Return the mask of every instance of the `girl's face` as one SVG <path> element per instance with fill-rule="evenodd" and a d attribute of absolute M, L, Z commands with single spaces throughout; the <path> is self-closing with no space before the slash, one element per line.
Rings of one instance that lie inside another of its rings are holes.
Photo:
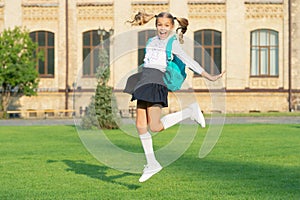
<path fill-rule="evenodd" d="M 172 19 L 165 17 L 160 17 L 156 19 L 158 20 L 157 21 L 156 25 L 158 37 L 163 40 L 167 38 L 168 38 L 168 37 L 173 29 L 174 25 L 172 23 Z"/>

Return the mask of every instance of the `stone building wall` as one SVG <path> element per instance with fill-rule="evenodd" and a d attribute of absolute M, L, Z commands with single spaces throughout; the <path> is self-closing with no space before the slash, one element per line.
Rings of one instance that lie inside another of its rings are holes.
<path fill-rule="evenodd" d="M 179 109 L 176 97 L 188 101 L 191 95 L 195 95 L 204 112 L 251 112 L 258 111 L 262 112 L 275 111 L 285 112 L 289 110 L 288 98 L 289 86 L 289 67 L 288 58 L 289 52 L 288 1 L 278 0 L 173 0 L 146 0 L 142 1 L 128 0 L 68 0 L 68 37 L 66 33 L 66 1 L 50 0 L 0 0 L 0 30 L 17 25 L 26 26 L 30 31 L 45 30 L 55 33 L 55 73 L 54 78 L 41 78 L 37 97 L 24 97 L 12 104 L 11 109 L 68 109 L 75 109 L 78 114 L 80 107 L 85 108 L 88 104 L 96 84 L 95 78 L 82 77 L 83 54 L 82 49 L 82 36 L 83 32 L 100 28 L 109 29 L 114 28 L 114 35 L 110 39 L 111 76 L 109 84 L 114 87 L 120 109 L 126 109 L 130 106 L 134 106 L 134 102 L 130 102 L 130 97 L 122 93 L 126 79 L 137 67 L 138 32 L 155 28 L 153 22 L 141 27 L 133 27 L 124 22 L 133 17 L 135 13 L 141 10 L 151 13 L 158 13 L 162 11 L 169 11 L 175 16 L 189 18 L 189 26 L 183 47 L 189 55 L 193 57 L 193 32 L 204 29 L 213 29 L 222 33 L 222 69 L 226 71 L 225 77 L 213 86 L 198 76 L 194 76 L 192 72 L 188 70 L 188 77 L 182 91 L 178 94 L 171 94 L 169 99 L 170 105 L 166 112 L 173 112 Z M 251 31 L 262 28 L 274 30 L 279 33 L 279 77 L 250 77 L 250 35 Z M 292 74 L 291 78 L 293 91 L 293 105 L 295 109 L 300 102 L 300 50 L 298 45 L 300 36 L 299 28 L 300 24 L 299 4 L 292 0 L 292 8 L 293 39 L 292 64 Z M 212 103 L 212 90 L 221 88 L 225 103 L 219 106 Z M 67 36 L 69 46 L 67 59 L 66 42 Z M 68 73 L 66 67 L 68 60 Z"/>

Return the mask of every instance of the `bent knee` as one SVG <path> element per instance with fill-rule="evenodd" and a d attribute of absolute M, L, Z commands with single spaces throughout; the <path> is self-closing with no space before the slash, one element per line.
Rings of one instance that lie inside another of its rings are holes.
<path fill-rule="evenodd" d="M 151 123 L 149 124 L 149 128 L 151 132 L 159 132 L 164 129 L 163 128 L 163 127 L 161 123 L 160 122 L 158 123 Z"/>

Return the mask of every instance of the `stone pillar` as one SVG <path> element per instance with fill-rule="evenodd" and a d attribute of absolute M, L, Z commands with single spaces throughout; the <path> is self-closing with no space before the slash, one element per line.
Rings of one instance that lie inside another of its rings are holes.
<path fill-rule="evenodd" d="M 137 33 L 132 31 L 139 27 L 133 27 L 128 23 L 124 23 L 128 20 L 132 18 L 135 13 L 132 12 L 131 5 L 131 1 L 118 0 L 114 0 L 114 35 L 111 41 L 112 49 L 112 54 L 113 68 L 111 72 L 113 73 L 113 80 L 115 80 L 112 86 L 116 89 L 120 89 L 124 88 L 124 83 L 121 83 L 124 78 L 129 71 L 133 69 L 137 68 L 136 64 L 134 61 L 135 56 L 137 49 Z"/>
<path fill-rule="evenodd" d="M 22 5 L 21 7 L 22 0 L 4 0 L 4 6 L 5 4 L 4 11 L 4 27 L 5 29 L 9 28 L 13 28 L 16 26 L 21 26 L 22 24 Z"/>
<path fill-rule="evenodd" d="M 245 87 L 246 78 L 248 78 L 249 72 L 245 69 L 247 69 L 245 61 L 246 49 L 244 48 L 250 48 L 245 43 L 245 8 L 244 1 L 237 0 L 233 1 L 226 1 L 226 36 L 225 40 L 227 49 L 225 50 L 226 54 L 226 67 L 227 71 L 226 76 L 227 77 L 226 86 L 227 89 L 244 89 Z"/>
<path fill-rule="evenodd" d="M 300 6 L 298 0 L 291 0 L 292 2 L 292 31 L 292 64 L 292 89 L 296 89 L 299 90 L 300 88 L 300 46 L 299 48 L 300 40 Z"/>

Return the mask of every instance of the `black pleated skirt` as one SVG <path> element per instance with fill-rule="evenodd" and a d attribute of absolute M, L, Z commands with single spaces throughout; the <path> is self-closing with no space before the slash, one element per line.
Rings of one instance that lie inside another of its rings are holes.
<path fill-rule="evenodd" d="M 139 80 L 134 80 L 137 82 L 135 83 L 130 83 L 130 85 L 134 85 L 134 89 L 132 91 L 132 96 L 131 101 L 138 100 L 139 100 L 155 104 L 159 104 L 163 106 L 164 107 L 168 107 L 168 89 L 163 80 L 163 77 L 164 73 L 157 69 L 144 67 L 140 76 Z"/>

